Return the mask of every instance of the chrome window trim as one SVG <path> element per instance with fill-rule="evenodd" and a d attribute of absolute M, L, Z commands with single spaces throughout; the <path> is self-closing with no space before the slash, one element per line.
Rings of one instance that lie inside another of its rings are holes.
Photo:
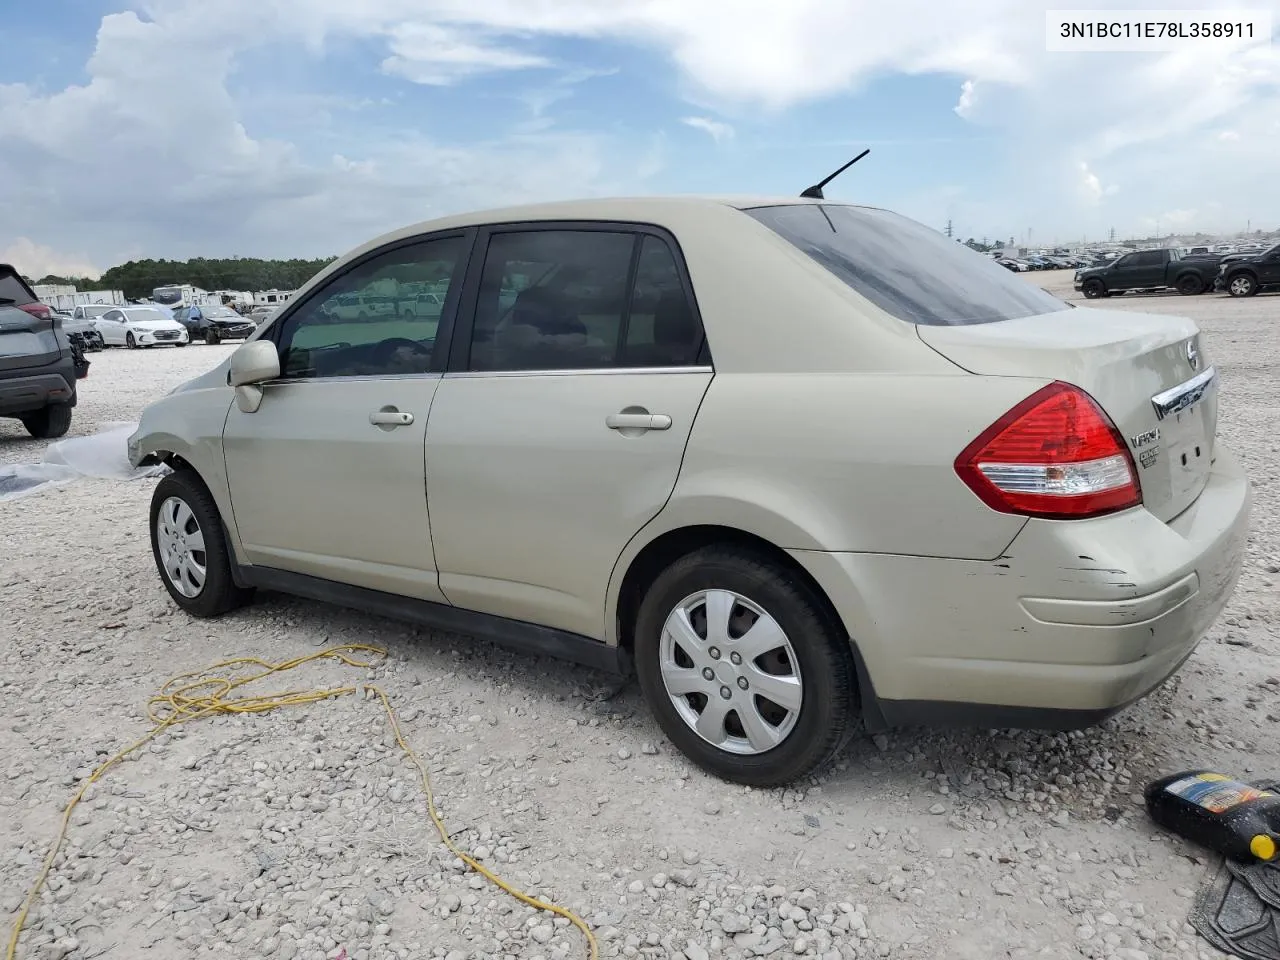
<path fill-rule="evenodd" d="M 477 378 L 551 376 L 557 377 L 583 375 L 597 376 L 602 375 L 651 374 L 677 374 L 714 373 L 714 368 L 709 365 L 693 366 L 639 367 L 614 367 L 563 369 L 546 369 L 483 371 L 458 371 L 445 373 L 445 378 L 461 378 L 472 379 Z"/>
<path fill-rule="evenodd" d="M 265 386 L 347 382 L 422 380 L 441 379 L 443 375 L 440 371 L 427 373 L 385 375 L 371 374 L 342 376 L 278 378 L 264 382 L 261 386 Z"/>

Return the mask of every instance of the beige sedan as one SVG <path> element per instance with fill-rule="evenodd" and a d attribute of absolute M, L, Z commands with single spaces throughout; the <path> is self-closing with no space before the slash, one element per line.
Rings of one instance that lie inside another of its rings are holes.
<path fill-rule="evenodd" d="M 814 200 L 590 200 L 478 213 L 418 224 L 377 239 L 328 266 L 222 364 L 149 407 L 129 445 L 132 462 L 173 466 L 154 494 L 150 534 L 162 582 L 181 609 L 209 618 L 246 603 L 257 586 L 407 619 L 624 674 L 634 671 L 662 729 L 693 760 L 727 779 L 764 786 L 789 782 L 827 761 L 856 730 L 918 723 L 1069 728 L 1097 722 L 1152 690 L 1180 666 L 1225 604 L 1239 573 L 1248 520 L 1250 487 L 1236 459 L 1216 438 L 1218 378 L 1195 324 L 1185 319 L 1071 307 L 936 231 L 883 210 Z M 410 299 L 392 314 L 344 322 L 333 307 L 359 296 L 398 297 Z M 428 283 L 442 296 L 424 312 L 415 296 Z"/>

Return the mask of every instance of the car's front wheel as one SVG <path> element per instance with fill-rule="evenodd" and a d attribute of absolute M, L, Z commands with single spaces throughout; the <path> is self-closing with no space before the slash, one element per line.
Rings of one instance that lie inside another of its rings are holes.
<path fill-rule="evenodd" d="M 785 785 L 826 763 L 847 742 L 856 719 L 855 672 L 847 635 L 810 587 L 791 570 L 754 550 L 733 546 L 711 546 L 680 558 L 657 577 L 642 601 L 636 623 L 634 658 L 641 688 L 661 727 L 674 744 L 694 762 L 726 780 L 762 787 Z"/>
<path fill-rule="evenodd" d="M 1106 288 L 1102 281 L 1095 279 L 1086 280 L 1082 287 L 1082 292 L 1085 297 L 1091 299 L 1100 298 L 1106 294 Z"/>
<path fill-rule="evenodd" d="M 154 490 L 150 513 L 150 530 L 153 553 L 162 581 L 177 605 L 190 614 L 203 618 L 217 617 L 245 604 L 252 598 L 253 590 L 236 586 L 232 575 L 231 562 L 220 516 L 211 494 L 193 471 L 183 470 L 164 477 Z"/>
<path fill-rule="evenodd" d="M 1248 273 L 1240 273 L 1228 278 L 1226 285 L 1227 291 L 1231 297 L 1248 297 L 1258 293 L 1258 285 L 1256 279 Z"/>
<path fill-rule="evenodd" d="M 126 334 L 125 342 L 128 349 L 137 349 L 138 345 L 133 333 L 131 331 Z"/>
<path fill-rule="evenodd" d="M 221 338 L 218 332 L 212 328 L 205 331 L 205 342 L 209 345 L 216 345 L 221 342 Z"/>

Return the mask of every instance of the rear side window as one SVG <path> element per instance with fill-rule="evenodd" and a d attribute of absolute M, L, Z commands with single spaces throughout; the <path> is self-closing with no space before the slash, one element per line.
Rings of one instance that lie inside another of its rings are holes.
<path fill-rule="evenodd" d="M 666 242 L 656 236 L 623 230 L 536 229 L 495 232 L 488 243 L 476 307 L 469 359 L 471 371 L 599 370 L 620 367 L 653 369 L 697 364 L 703 342 L 703 330 L 683 287 L 675 256 Z"/>
<path fill-rule="evenodd" d="M 977 252 L 917 222 L 881 209 L 834 204 L 792 204 L 748 209 L 744 211 L 814 259 L 864 297 L 894 317 L 916 325 L 968 325 L 1003 321 L 1069 309 L 1068 305 Z"/>

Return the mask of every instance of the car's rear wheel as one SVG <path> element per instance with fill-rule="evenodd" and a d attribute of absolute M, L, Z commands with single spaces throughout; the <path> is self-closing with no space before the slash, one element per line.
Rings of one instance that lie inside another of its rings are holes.
<path fill-rule="evenodd" d="M 48 405 L 41 410 L 22 415 L 20 419 L 27 431 L 34 437 L 40 439 L 54 439 L 66 435 L 72 420 L 72 407 L 65 404 Z"/>
<path fill-rule="evenodd" d="M 657 577 L 642 601 L 636 623 L 635 658 L 641 688 L 661 727 L 674 744 L 694 762 L 724 779 L 755 786 L 776 786 L 789 783 L 824 764 L 847 742 L 856 719 L 856 683 L 849 642 L 842 628 L 809 586 L 788 569 L 760 553 L 736 546 L 712 546 L 693 552 L 672 564 Z"/>
<path fill-rule="evenodd" d="M 1199 276 L 1192 274 L 1186 274 L 1177 280 L 1176 288 L 1179 294 L 1184 295 L 1199 295 L 1203 290 L 1205 285 Z"/>
<path fill-rule="evenodd" d="M 130 349 L 136 349 L 138 345 L 133 333 L 131 331 L 126 334 L 126 346 Z"/>
<path fill-rule="evenodd" d="M 232 575 L 230 557 L 219 513 L 210 493 L 194 471 L 184 470 L 165 476 L 154 490 L 150 513 L 150 531 L 153 554 L 163 583 L 176 604 L 190 614 L 203 618 L 217 617 L 246 604 L 252 598 L 253 590 L 236 586 Z"/>
<path fill-rule="evenodd" d="M 1227 291 L 1231 297 L 1247 297 L 1256 294 L 1258 290 L 1257 280 L 1249 273 L 1241 273 L 1228 278 L 1226 285 Z"/>
<path fill-rule="evenodd" d="M 1106 288 L 1102 281 L 1095 279 L 1086 280 L 1082 287 L 1082 292 L 1085 297 L 1091 299 L 1100 298 L 1106 294 Z"/>

